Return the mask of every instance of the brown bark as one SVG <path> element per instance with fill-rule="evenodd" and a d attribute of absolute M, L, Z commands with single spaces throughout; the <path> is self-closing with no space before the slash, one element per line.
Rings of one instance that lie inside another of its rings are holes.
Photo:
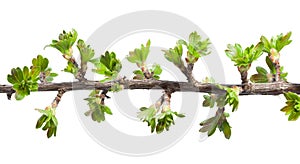
<path fill-rule="evenodd" d="M 191 92 L 214 93 L 220 93 L 225 92 L 213 84 L 206 84 L 197 82 L 194 84 L 187 82 L 168 81 L 160 80 L 123 80 L 123 79 L 119 81 L 119 84 L 124 86 L 124 89 L 143 89 L 166 90 L 170 90 L 176 92 L 180 91 L 181 92 Z M 295 93 L 300 94 L 300 84 L 293 83 L 279 82 L 272 83 L 252 84 L 247 92 L 241 92 L 240 95 L 278 95 L 290 91 Z M 38 91 L 57 91 L 63 87 L 66 91 L 77 90 L 91 90 L 95 89 L 102 90 L 110 88 L 117 81 L 101 83 L 97 81 L 86 81 L 80 82 L 67 82 L 57 83 L 39 84 Z M 4 93 L 11 94 L 15 92 L 10 85 L 0 85 L 0 93 Z M 237 85 L 233 84 L 221 84 L 221 85 L 229 87 L 237 86 L 242 88 L 242 85 L 238 84 Z"/>

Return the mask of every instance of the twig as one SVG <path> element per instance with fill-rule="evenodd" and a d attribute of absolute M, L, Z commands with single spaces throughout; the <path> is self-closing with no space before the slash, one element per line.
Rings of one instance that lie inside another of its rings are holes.
<path fill-rule="evenodd" d="M 61 99 L 61 98 L 66 91 L 64 88 L 60 88 L 62 89 L 58 89 L 58 93 L 54 100 L 53 99 L 52 105 L 51 103 L 52 108 L 56 108 L 58 105 Z"/>
<path fill-rule="evenodd" d="M 122 80 L 118 83 L 124 86 L 124 89 L 143 89 L 166 90 L 171 90 L 175 92 L 191 92 L 214 93 L 220 93 L 225 92 L 220 89 L 213 84 L 203 83 L 197 83 L 194 85 L 188 82 L 167 81 L 161 80 Z M 295 93 L 300 94 L 300 84 L 295 83 L 277 82 L 272 83 L 254 84 L 250 86 L 249 92 L 241 92 L 240 95 L 278 95 L 290 91 Z M 66 91 L 77 90 L 92 90 L 94 89 L 103 90 L 111 87 L 115 82 L 109 82 L 101 83 L 97 81 L 86 81 L 82 82 L 67 82 L 57 83 L 39 84 L 38 91 L 56 91 L 61 88 L 65 88 Z M 0 93 L 8 93 L 6 94 L 14 93 L 14 91 L 10 85 L 0 85 Z M 234 85 L 236 84 L 220 84 L 224 86 L 231 87 L 236 86 L 241 88 L 242 86 L 240 84 Z"/>

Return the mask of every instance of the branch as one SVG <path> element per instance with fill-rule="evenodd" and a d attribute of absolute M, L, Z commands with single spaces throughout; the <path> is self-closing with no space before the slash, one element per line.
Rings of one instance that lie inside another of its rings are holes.
<path fill-rule="evenodd" d="M 191 92 L 214 93 L 221 93 L 225 91 L 219 89 L 216 85 L 212 84 L 204 83 L 200 83 L 192 84 L 188 82 L 165 81 L 163 80 L 125 80 L 123 79 L 118 81 L 120 85 L 123 85 L 124 89 L 143 89 L 166 90 L 171 90 L 175 92 L 177 91 L 184 92 Z M 300 94 L 300 84 L 283 82 L 273 82 L 275 83 L 251 84 L 249 87 L 251 88 L 246 92 L 240 92 L 240 95 L 278 95 L 289 91 L 295 93 Z M 56 91 L 63 88 L 67 91 L 76 90 L 94 90 L 92 89 L 102 90 L 110 88 L 116 81 L 101 83 L 97 81 L 84 81 L 80 82 L 67 82 L 57 83 L 39 84 L 38 91 Z M 4 93 L 11 94 L 15 92 L 10 85 L 0 85 L 0 93 Z M 239 85 L 229 84 L 221 84 L 221 85 L 229 87 L 237 86 L 242 88 L 242 85 L 238 84 Z"/>

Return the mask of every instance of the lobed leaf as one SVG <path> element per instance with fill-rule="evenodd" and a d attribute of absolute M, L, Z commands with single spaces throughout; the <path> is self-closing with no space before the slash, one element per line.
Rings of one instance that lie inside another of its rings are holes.
<path fill-rule="evenodd" d="M 91 60 L 91 61 L 94 65 L 97 68 L 92 71 L 95 72 L 99 74 L 103 75 L 107 78 L 101 81 L 104 81 L 113 80 L 116 78 L 122 67 L 122 65 L 119 59 L 116 58 L 116 54 L 114 52 L 110 52 L 106 51 L 104 55 L 102 55 L 100 56 L 102 57 Z"/>
<path fill-rule="evenodd" d="M 296 94 L 292 92 L 286 92 L 288 93 L 284 93 L 284 95 L 287 101 L 286 102 L 286 106 L 284 106 L 281 110 L 283 113 L 284 111 L 287 116 L 288 114 L 288 120 L 291 121 L 295 121 L 299 118 L 300 114 L 300 97 Z"/>
<path fill-rule="evenodd" d="M 164 55 L 167 60 L 171 62 L 175 65 L 180 68 L 183 66 L 184 66 L 182 59 L 181 59 L 183 51 L 182 46 L 181 44 L 176 44 L 178 45 L 173 48 L 174 49 L 170 48 L 169 50 L 163 50 L 164 54 L 165 53 Z"/>
<path fill-rule="evenodd" d="M 151 43 L 149 39 L 146 44 L 146 46 L 142 44 L 140 49 L 136 48 L 136 49 L 133 50 L 135 51 L 130 51 L 128 56 L 126 57 L 129 62 L 138 64 L 139 65 L 143 65 L 145 62 L 148 56 L 150 49 L 150 45 Z"/>
<path fill-rule="evenodd" d="M 68 32 L 64 31 L 60 34 L 59 35 L 58 40 L 52 40 L 52 43 L 48 45 L 45 46 L 45 48 L 47 47 L 51 47 L 56 49 L 60 51 L 63 55 L 70 56 L 68 57 L 72 56 L 72 51 L 71 49 L 74 43 L 76 42 L 78 34 L 76 30 L 72 29 L 72 31 Z"/>
<path fill-rule="evenodd" d="M 290 38 L 292 33 L 290 32 L 288 32 L 288 33 L 284 35 L 281 33 L 282 34 L 275 36 L 277 37 L 273 37 L 269 40 L 264 36 L 263 36 L 260 38 L 261 42 L 263 45 L 264 46 L 263 51 L 268 53 L 270 54 L 272 49 L 274 49 L 278 52 L 280 52 L 285 46 L 289 45 L 292 41 Z"/>
<path fill-rule="evenodd" d="M 199 58 L 210 54 L 211 52 L 210 53 L 208 46 L 212 43 L 210 43 L 209 39 L 201 40 L 201 36 L 195 31 L 189 35 L 189 41 L 187 42 L 183 40 L 180 40 L 176 43 L 181 45 L 181 44 L 186 46 L 188 51 L 186 59 L 187 63 L 192 64 L 196 62 Z"/>
<path fill-rule="evenodd" d="M 253 45 L 244 49 L 242 47 L 240 44 L 230 45 L 232 44 L 227 45 L 227 49 L 225 51 L 226 55 L 235 63 L 235 66 L 242 67 L 249 69 L 252 62 L 256 60 L 262 55 L 263 49 L 263 45 L 260 43 L 255 46 Z M 245 71 L 247 71 L 246 69 Z"/>
<path fill-rule="evenodd" d="M 94 50 L 89 46 L 91 45 L 86 45 L 84 41 L 80 39 L 77 42 L 77 47 L 80 53 L 81 58 L 81 62 L 85 63 L 89 61 L 93 58 L 95 54 Z"/>

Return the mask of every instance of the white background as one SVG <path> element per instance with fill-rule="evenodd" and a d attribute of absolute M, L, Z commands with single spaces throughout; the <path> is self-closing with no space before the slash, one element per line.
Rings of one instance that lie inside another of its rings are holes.
<path fill-rule="evenodd" d="M 288 122 L 286 116 L 278 110 L 284 106 L 284 99 L 280 96 L 249 96 L 240 98 L 240 109 L 235 113 L 231 114 L 229 121 L 232 127 L 232 136 L 230 140 L 224 139 L 223 135 L 217 131 L 215 135 L 203 142 L 199 142 L 199 135 L 198 131 L 201 114 L 206 114 L 208 109 L 200 108 L 198 119 L 189 132 L 180 142 L 166 151 L 155 155 L 144 157 L 131 157 L 115 154 L 100 146 L 89 137 L 80 123 L 75 110 L 72 93 L 67 93 L 60 104 L 58 113 L 59 121 L 59 132 L 56 138 L 47 139 L 43 132 L 34 128 L 36 121 L 40 114 L 32 109 L 38 107 L 42 108 L 50 103 L 55 96 L 57 92 L 35 93 L 20 102 L 14 100 L 8 101 L 5 94 L 0 95 L 1 104 L 0 109 L 0 163 L 24 163 L 83 162 L 87 163 L 114 162 L 133 163 L 175 162 L 179 163 L 189 161 L 196 163 L 216 163 L 222 162 L 226 163 L 283 162 L 292 162 L 297 161 L 300 132 L 300 122 Z M 185 17 L 197 24 L 208 35 L 218 51 L 222 60 L 226 74 L 226 82 L 231 83 L 239 83 L 239 75 L 232 63 L 225 57 L 224 50 L 227 44 L 237 42 L 245 46 L 257 42 L 262 34 L 268 37 L 281 33 L 292 31 L 292 44 L 282 51 L 281 63 L 289 73 L 288 80 L 292 82 L 299 82 L 298 69 L 300 38 L 299 6 L 296 1 L 234 1 L 157 1 L 112 1 L 95 2 L 83 1 L 18 1 L 0 2 L 0 15 L 1 19 L 0 32 L 1 57 L 0 84 L 7 84 L 6 77 L 12 67 L 30 65 L 31 59 L 40 53 L 47 56 L 57 72 L 61 70 L 65 63 L 57 54 L 55 50 L 44 51 L 43 47 L 63 29 L 76 28 L 82 38 L 86 39 L 99 27 L 106 22 L 120 15 L 135 11 L 152 9 L 172 12 Z M 65 81 L 73 78 L 64 73 L 61 79 Z"/>

